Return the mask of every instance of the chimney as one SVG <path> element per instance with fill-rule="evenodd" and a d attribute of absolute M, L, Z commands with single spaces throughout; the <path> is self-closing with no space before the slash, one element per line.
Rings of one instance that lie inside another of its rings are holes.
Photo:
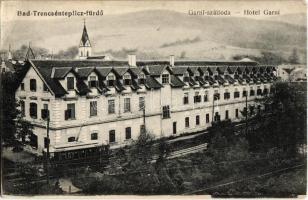
<path fill-rule="evenodd" d="M 175 58 L 174 60 L 174 55 L 170 55 L 169 60 L 171 66 L 173 67 L 174 66 Z"/>
<path fill-rule="evenodd" d="M 136 55 L 128 55 L 128 62 L 129 66 L 136 67 Z"/>

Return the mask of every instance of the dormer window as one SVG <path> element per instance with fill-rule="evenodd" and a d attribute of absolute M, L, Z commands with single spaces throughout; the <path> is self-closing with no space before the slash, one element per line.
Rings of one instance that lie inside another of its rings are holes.
<path fill-rule="evenodd" d="M 218 78 L 218 73 L 219 72 L 215 71 L 214 76 L 215 80 L 219 79 Z"/>
<path fill-rule="evenodd" d="M 184 82 L 189 82 L 189 74 L 190 73 L 186 72 L 184 74 Z"/>
<path fill-rule="evenodd" d="M 199 80 L 199 76 L 200 76 L 199 72 L 195 72 L 194 76 L 195 74 L 195 80 L 198 81 Z"/>
<path fill-rule="evenodd" d="M 139 84 L 145 84 L 145 75 L 144 74 L 140 74 L 139 77 Z"/>
<path fill-rule="evenodd" d="M 74 77 L 67 77 L 67 89 L 70 90 L 74 90 L 74 85 L 75 85 L 74 81 Z"/>
<path fill-rule="evenodd" d="M 124 75 L 123 80 L 124 78 L 124 85 L 131 85 L 131 76 L 129 74 L 125 74 L 127 75 Z"/>
<path fill-rule="evenodd" d="M 97 85 L 97 83 L 96 76 L 90 76 L 89 85 L 89 87 L 96 87 Z"/>
<path fill-rule="evenodd" d="M 162 77 L 162 84 L 168 84 L 169 82 L 169 74 L 163 74 Z"/>
<path fill-rule="evenodd" d="M 115 76 L 113 75 L 108 75 L 107 78 L 107 84 L 110 88 L 110 86 L 114 86 L 115 78 Z"/>

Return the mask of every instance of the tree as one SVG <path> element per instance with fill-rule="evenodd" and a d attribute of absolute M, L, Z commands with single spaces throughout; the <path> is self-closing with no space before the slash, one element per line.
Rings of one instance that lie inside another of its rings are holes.
<path fill-rule="evenodd" d="M 3 95 L 2 101 L 3 109 L 2 107 L 3 115 L 2 122 L 3 126 L 2 137 L 4 142 L 9 145 L 16 147 L 20 146 L 20 142 L 26 142 L 26 138 L 32 134 L 33 127 L 32 124 L 25 120 L 24 120 L 21 112 L 19 108 L 21 103 L 15 100 L 15 85 L 18 80 L 15 74 L 11 73 L 12 72 L 7 72 L 2 75 Z"/>
<path fill-rule="evenodd" d="M 291 55 L 290 54 L 289 60 L 288 58 L 289 63 L 294 64 L 299 64 L 299 58 L 298 53 L 296 48 L 294 48 Z"/>
<path fill-rule="evenodd" d="M 247 138 L 251 144 L 258 145 L 260 149 L 266 149 L 275 147 L 280 148 L 295 154 L 299 145 L 306 144 L 306 112 L 307 108 L 306 95 L 306 85 L 301 85 L 296 83 L 282 82 L 275 82 L 271 88 L 272 94 L 259 101 L 267 110 L 260 115 L 253 117 L 252 122 L 259 126 L 256 130 L 250 133 Z"/>

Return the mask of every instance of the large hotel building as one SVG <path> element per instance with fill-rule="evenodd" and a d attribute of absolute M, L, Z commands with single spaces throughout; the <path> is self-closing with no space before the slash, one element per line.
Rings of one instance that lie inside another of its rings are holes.
<path fill-rule="evenodd" d="M 137 139 L 141 132 L 145 130 L 159 138 L 201 131 L 210 126 L 212 121 L 229 119 L 233 121 L 243 118 L 241 112 L 246 105 L 246 100 L 250 106 L 258 107 L 255 99 L 268 94 L 272 83 L 276 78 L 276 69 L 271 66 L 261 66 L 256 62 L 246 59 L 239 61 L 176 61 L 172 55 L 168 61 L 138 61 L 135 55 L 128 55 L 128 61 L 116 61 L 92 57 L 91 44 L 85 26 L 80 43 L 78 59 L 70 60 L 41 60 L 29 59 L 26 63 L 27 71 L 16 92 L 16 99 L 20 100 L 21 110 L 26 120 L 30 121 L 34 126 L 34 134 L 31 138 L 32 147 L 39 154 L 46 150 L 47 120 L 48 112 L 50 117 L 49 129 L 50 145 L 50 152 L 60 152 L 94 147 L 108 144 L 113 148 L 128 144 L 133 140 Z"/>

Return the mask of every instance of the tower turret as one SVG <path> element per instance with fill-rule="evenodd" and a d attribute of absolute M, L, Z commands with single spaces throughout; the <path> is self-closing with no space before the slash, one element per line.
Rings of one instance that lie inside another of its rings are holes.
<path fill-rule="evenodd" d="M 79 46 L 79 54 L 78 54 L 80 59 L 86 59 L 86 58 L 91 56 L 92 54 L 92 49 L 91 45 L 87 31 L 85 23 L 85 20 L 84 22 L 84 26 L 82 35 L 81 40 Z"/>

